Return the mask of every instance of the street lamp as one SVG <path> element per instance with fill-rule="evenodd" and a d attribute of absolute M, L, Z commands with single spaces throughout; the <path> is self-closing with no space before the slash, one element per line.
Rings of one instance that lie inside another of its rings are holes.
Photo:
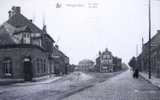
<path fill-rule="evenodd" d="M 149 0 L 148 10 L 149 12 L 148 11 L 149 16 L 148 14 L 149 27 L 149 60 L 148 73 L 148 78 L 151 79 L 151 0 Z"/>

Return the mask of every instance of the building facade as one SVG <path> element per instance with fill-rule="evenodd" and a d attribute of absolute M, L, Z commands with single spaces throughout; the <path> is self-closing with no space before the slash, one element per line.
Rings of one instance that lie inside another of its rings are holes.
<path fill-rule="evenodd" d="M 105 51 L 101 53 L 100 51 L 99 54 L 99 55 L 96 59 L 96 70 L 99 72 L 112 72 L 117 71 L 121 69 L 121 59 L 117 57 L 114 57 L 111 52 L 107 49 Z"/>
<path fill-rule="evenodd" d="M 114 57 L 113 60 L 113 65 L 114 63 L 113 70 L 114 72 L 122 70 L 122 59 L 118 58 L 119 57 Z"/>
<path fill-rule="evenodd" d="M 0 26 L 0 78 L 5 79 L 18 79 L 28 81 L 36 80 L 41 78 L 50 76 L 56 74 L 56 69 L 58 66 L 59 72 L 63 74 L 66 73 L 65 67 L 69 64 L 69 58 L 62 53 L 54 44 L 55 42 L 52 37 L 48 34 L 46 29 L 46 25 L 43 25 L 43 29 L 38 28 L 33 22 L 21 14 L 21 8 L 19 7 L 12 7 L 12 8 L 9 12 L 9 19 Z"/>
<path fill-rule="evenodd" d="M 81 60 L 78 65 L 77 68 L 77 70 L 85 72 L 93 71 L 95 67 L 94 65 L 94 61 L 87 59 L 83 59 L 85 60 Z"/>
<path fill-rule="evenodd" d="M 100 72 L 113 72 L 113 65 L 114 67 L 113 62 L 113 57 L 111 52 L 110 51 L 109 52 L 107 48 L 104 52 L 100 53 L 99 52 L 99 56 L 97 60 L 97 66 Z"/>

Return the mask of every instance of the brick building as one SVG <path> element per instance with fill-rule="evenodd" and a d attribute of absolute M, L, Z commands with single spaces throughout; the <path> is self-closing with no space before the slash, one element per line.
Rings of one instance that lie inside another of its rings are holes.
<path fill-rule="evenodd" d="M 43 29 L 38 28 L 33 22 L 21 14 L 21 8 L 19 7 L 12 7 L 12 9 L 8 12 L 9 14 L 9 19 L 0 26 L 0 78 L 7 79 L 16 79 L 29 81 L 34 80 L 41 78 L 48 77 L 49 75 L 58 74 L 65 74 L 67 70 L 65 70 L 67 65 L 69 65 L 69 58 L 57 48 L 59 47 L 54 45 L 55 42 L 52 37 L 48 34 L 46 29 L 46 25 L 43 25 Z"/>
<path fill-rule="evenodd" d="M 154 35 L 151 39 L 151 69 L 152 75 L 157 76 L 155 77 L 160 77 L 160 29 L 159 31 L 158 29 L 157 34 Z M 137 67 L 140 71 L 148 73 L 149 63 L 149 47 L 148 49 L 149 45 L 149 42 L 144 43 L 146 44 L 142 44 L 143 46 L 142 51 L 139 55 L 139 56 L 136 57 L 136 62 L 135 67 Z"/>
<path fill-rule="evenodd" d="M 109 52 L 107 48 L 105 51 L 101 53 L 100 51 L 99 56 L 96 61 L 97 63 L 96 62 L 97 66 L 95 66 L 99 68 L 97 69 L 101 72 L 113 72 L 113 57 L 111 52 L 110 51 Z"/>
<path fill-rule="evenodd" d="M 106 48 L 106 50 L 105 51 L 101 53 L 100 51 L 99 54 L 99 55 L 96 59 L 96 70 L 99 72 L 112 72 L 121 70 L 121 59 L 117 57 L 114 57 L 110 51 Z"/>

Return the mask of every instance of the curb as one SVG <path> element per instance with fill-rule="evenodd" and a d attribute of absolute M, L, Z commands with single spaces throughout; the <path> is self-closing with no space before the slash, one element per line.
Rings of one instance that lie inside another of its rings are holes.
<path fill-rule="evenodd" d="M 28 82 L 24 83 L 26 82 L 22 83 L 16 83 L 11 85 L 14 86 L 29 86 L 34 85 L 47 84 L 55 82 L 61 79 L 63 77 L 58 77 L 60 78 L 54 79 L 54 78 L 50 81 L 47 82 L 48 79 L 47 79 L 43 81 L 38 81 L 32 82 L 26 83 Z"/>

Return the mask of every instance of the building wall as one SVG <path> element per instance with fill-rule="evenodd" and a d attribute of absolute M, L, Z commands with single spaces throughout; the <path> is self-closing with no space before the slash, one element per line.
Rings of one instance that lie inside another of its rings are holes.
<path fill-rule="evenodd" d="M 111 52 L 109 51 L 108 50 L 107 48 L 105 51 L 101 53 L 100 51 L 99 55 L 96 60 L 96 70 L 99 72 L 111 72 L 121 70 L 121 59 L 113 56 Z"/>
<path fill-rule="evenodd" d="M 4 74 L 3 70 L 4 72 L 3 65 L 3 60 L 6 58 L 10 58 L 12 61 L 12 70 L 13 76 L 9 78 L 22 78 L 24 77 L 23 68 L 23 61 L 25 57 L 30 57 L 31 59 L 33 71 L 33 77 L 38 77 L 46 75 L 50 73 L 49 70 L 49 69 L 51 66 L 54 67 L 54 64 L 49 63 L 49 61 L 48 57 L 44 51 L 34 47 L 32 48 L 4 48 L 6 49 L 1 48 L 0 51 L 0 78 L 5 78 Z M 39 60 L 43 62 L 43 63 L 40 62 L 39 66 L 40 72 L 38 69 L 37 63 L 37 59 L 41 59 Z"/>
<path fill-rule="evenodd" d="M 90 71 L 94 71 L 94 66 L 95 68 L 94 63 L 93 61 L 88 59 L 83 59 L 85 60 L 81 60 L 78 65 L 78 70 L 81 71 L 87 72 Z"/>
<path fill-rule="evenodd" d="M 114 71 L 118 71 L 122 69 L 122 65 L 121 60 L 120 58 L 114 57 L 113 60 L 113 65 L 114 63 L 113 70 Z"/>
<path fill-rule="evenodd" d="M 160 47 L 159 46 L 155 47 L 157 48 L 151 49 L 151 69 L 152 75 L 153 75 L 160 78 Z M 148 50 L 145 50 L 148 48 L 144 48 L 146 49 L 144 50 L 143 51 L 137 58 L 137 65 L 140 70 L 147 73 L 149 69 L 149 62 L 148 55 L 149 57 Z"/>
<path fill-rule="evenodd" d="M 100 55 L 100 71 L 103 72 L 112 72 L 113 70 L 113 58 L 112 54 L 108 51 L 104 51 L 106 52 L 102 53 L 102 55 Z"/>

